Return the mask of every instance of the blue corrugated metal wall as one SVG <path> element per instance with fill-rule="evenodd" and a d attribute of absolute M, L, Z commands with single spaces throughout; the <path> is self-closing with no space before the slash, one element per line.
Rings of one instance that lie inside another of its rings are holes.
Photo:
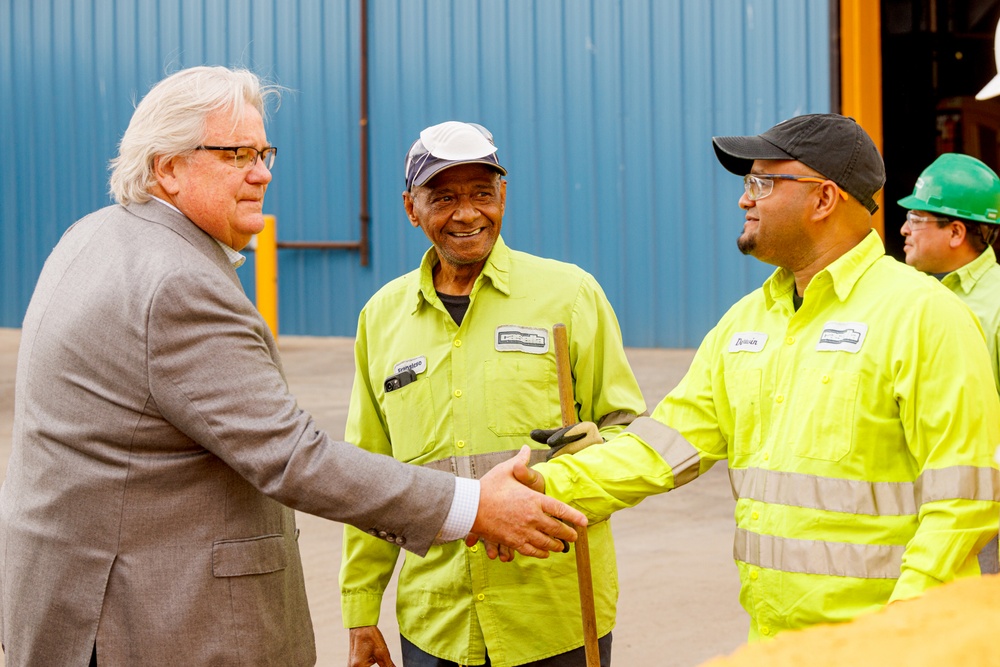
<path fill-rule="evenodd" d="M 734 243 L 744 221 L 736 203 L 742 184 L 716 164 L 709 137 L 716 134 L 756 133 L 791 115 L 830 109 L 829 0 L 369 0 L 372 263 L 363 269 L 355 252 L 282 249 L 280 253 L 280 324 L 284 333 L 352 336 L 358 310 L 378 286 L 416 265 L 428 242 L 401 213 L 402 156 L 422 127 L 448 119 L 480 121 L 494 132 L 509 178 L 504 237 L 515 248 L 575 262 L 597 275 L 618 312 L 627 344 L 634 346 L 694 346 L 730 304 L 759 284 L 771 269 L 738 253 Z M 269 125 L 269 139 L 281 149 L 265 208 L 279 218 L 279 240 L 355 240 L 358 236 L 359 0 L 0 0 L 0 217 L 0 326 L 19 326 L 41 264 L 63 230 L 79 216 L 107 203 L 107 166 L 137 98 L 166 73 L 197 64 L 245 65 L 291 89 Z M 253 297 L 252 260 L 240 273 Z"/>

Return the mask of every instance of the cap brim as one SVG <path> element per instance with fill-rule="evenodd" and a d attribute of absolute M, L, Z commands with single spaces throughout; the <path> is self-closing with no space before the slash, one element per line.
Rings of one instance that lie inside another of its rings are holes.
<path fill-rule="evenodd" d="M 736 175 L 743 176 L 750 173 L 754 160 L 791 160 L 795 158 L 773 144 L 759 136 L 719 136 L 712 139 L 717 158 L 726 170 Z"/>
<path fill-rule="evenodd" d="M 493 161 L 486 159 L 465 159 L 463 160 L 435 160 L 427 164 L 424 169 L 419 172 L 413 180 L 411 187 L 415 186 L 419 187 L 424 185 L 436 175 L 442 171 L 455 166 L 467 164 L 482 164 L 491 168 L 498 172 L 502 175 L 506 176 L 507 172 L 505 168 Z"/>

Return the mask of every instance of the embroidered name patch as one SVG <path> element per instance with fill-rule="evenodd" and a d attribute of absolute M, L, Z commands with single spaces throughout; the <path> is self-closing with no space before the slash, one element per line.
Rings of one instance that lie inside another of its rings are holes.
<path fill-rule="evenodd" d="M 496 328 L 495 341 L 495 349 L 502 352 L 515 351 L 524 352 L 532 354 L 546 354 L 549 349 L 549 333 L 546 329 L 526 327 L 515 325 L 501 325 Z"/>
<path fill-rule="evenodd" d="M 868 325 L 864 323 L 854 322 L 841 322 L 829 321 L 824 324 L 824 328 L 816 347 L 816 351 L 844 351 L 852 353 L 859 352 L 867 333 Z"/>
<path fill-rule="evenodd" d="M 758 352 L 762 351 L 768 338 L 767 334 L 758 332 L 741 332 L 733 335 L 728 348 L 728 352 Z"/>
<path fill-rule="evenodd" d="M 394 375 L 406 370 L 413 370 L 417 375 L 427 370 L 427 363 L 425 355 L 398 362 L 394 367 Z"/>

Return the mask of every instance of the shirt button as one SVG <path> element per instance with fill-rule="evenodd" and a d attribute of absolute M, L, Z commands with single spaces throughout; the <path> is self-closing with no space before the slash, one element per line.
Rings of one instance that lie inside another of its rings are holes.
<path fill-rule="evenodd" d="M 756 581 L 758 578 L 758 573 L 756 570 L 752 570 L 749 575 L 751 580 Z"/>
<path fill-rule="evenodd" d="M 477 595 L 477 600 L 482 601 L 485 599 L 485 595 L 482 593 L 481 593 Z"/>
<path fill-rule="evenodd" d="M 470 551 L 475 552 L 477 552 L 479 547 L 478 548 L 478 544 L 476 544 L 470 547 Z"/>
<path fill-rule="evenodd" d="M 756 512 L 752 512 L 751 517 L 754 521 L 755 520 L 759 519 L 759 513 L 755 511 Z"/>
<path fill-rule="evenodd" d="M 760 628 L 760 632 L 761 634 L 766 636 L 770 635 L 770 629 L 766 626 Z"/>
<path fill-rule="evenodd" d="M 779 394 L 775 397 L 775 401 L 778 403 L 782 403 L 784 400 L 784 399 L 783 395 Z"/>
<path fill-rule="evenodd" d="M 455 389 L 453 393 L 453 394 L 456 398 L 462 396 L 462 390 L 460 389 Z"/>
<path fill-rule="evenodd" d="M 786 345 L 790 345 L 794 344 L 795 340 L 796 339 L 792 336 L 788 336 L 786 339 Z"/>
<path fill-rule="evenodd" d="M 464 440 L 458 440 L 456 443 L 457 448 L 464 448 L 465 444 Z"/>
<path fill-rule="evenodd" d="M 823 375 L 821 379 L 822 383 L 826 384 L 830 382 L 830 378 L 829 375 Z"/>
<path fill-rule="evenodd" d="M 766 461 L 769 460 L 769 455 L 768 453 L 764 453 L 762 458 Z"/>
<path fill-rule="evenodd" d="M 462 343 L 463 342 L 459 339 L 456 339 L 454 342 L 454 346 L 457 347 L 461 347 Z"/>

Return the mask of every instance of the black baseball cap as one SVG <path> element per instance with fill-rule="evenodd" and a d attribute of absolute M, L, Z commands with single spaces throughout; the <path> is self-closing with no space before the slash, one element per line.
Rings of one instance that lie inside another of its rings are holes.
<path fill-rule="evenodd" d="M 860 202 L 872 213 L 879 209 L 873 197 L 885 184 L 885 170 L 882 158 L 870 137 L 853 118 L 835 114 L 808 114 L 785 120 L 760 135 L 752 136 L 730 136 L 712 137 L 716 154 L 723 167 L 732 173 L 743 176 L 751 172 L 753 160 L 795 160 L 801 162 L 838 185 L 842 189 Z"/>

